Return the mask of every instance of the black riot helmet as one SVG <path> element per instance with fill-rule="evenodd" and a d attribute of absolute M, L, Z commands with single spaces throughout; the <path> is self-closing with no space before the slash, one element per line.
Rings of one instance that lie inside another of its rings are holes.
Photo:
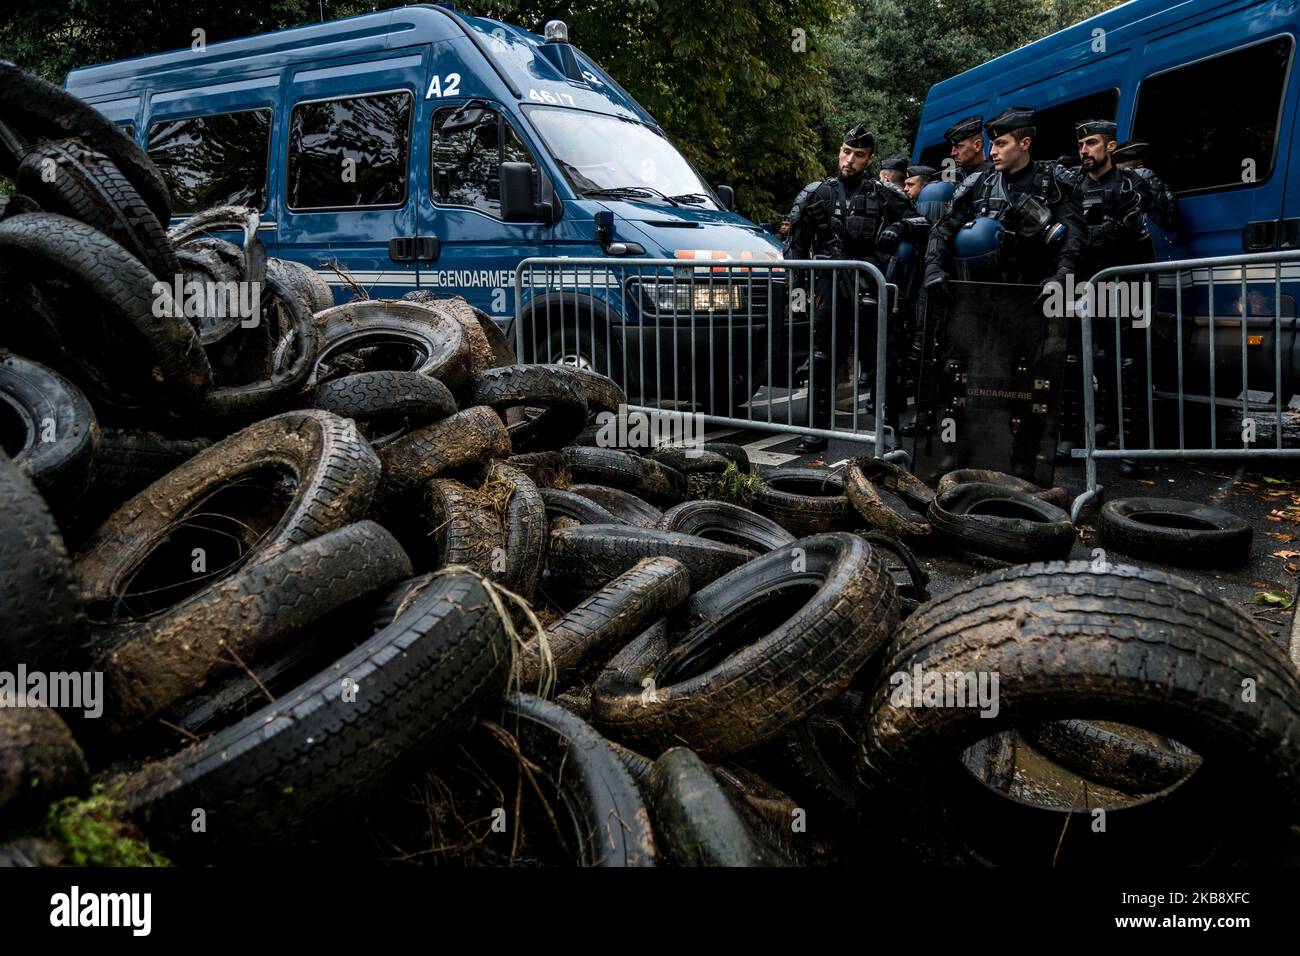
<path fill-rule="evenodd" d="M 875 143 L 874 136 L 865 123 L 859 122 L 844 133 L 843 143 L 853 148 L 874 148 Z"/>

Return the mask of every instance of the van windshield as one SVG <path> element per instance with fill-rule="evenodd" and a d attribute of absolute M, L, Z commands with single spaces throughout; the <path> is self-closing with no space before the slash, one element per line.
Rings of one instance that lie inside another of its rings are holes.
<path fill-rule="evenodd" d="M 577 193 L 583 197 L 610 197 L 711 209 L 720 209 L 710 191 L 688 163 L 666 138 L 640 123 L 597 113 L 561 108 L 534 108 L 527 110 L 530 118 Z"/>

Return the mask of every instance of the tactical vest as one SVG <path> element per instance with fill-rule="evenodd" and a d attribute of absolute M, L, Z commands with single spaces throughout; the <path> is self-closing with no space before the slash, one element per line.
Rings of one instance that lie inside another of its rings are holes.
<path fill-rule="evenodd" d="M 843 243 L 843 256 L 856 259 L 873 257 L 875 253 L 875 239 L 884 224 L 885 208 L 878 191 L 870 180 L 864 180 L 855 195 L 850 199 L 841 179 L 837 177 L 824 181 L 818 189 L 818 196 L 832 204 L 832 228 Z"/>
<path fill-rule="evenodd" d="M 1003 175 L 998 171 L 994 170 L 983 174 L 975 174 L 962 185 L 974 192 L 973 205 L 976 216 L 986 216 L 1000 220 L 1012 236 L 1031 237 L 1039 234 L 1046 223 L 1040 222 L 1024 208 L 1017 208 L 1015 201 L 1006 189 Z M 1060 191 L 1050 167 L 1046 164 L 1035 164 L 1029 195 L 1044 209 L 1060 201 Z"/>

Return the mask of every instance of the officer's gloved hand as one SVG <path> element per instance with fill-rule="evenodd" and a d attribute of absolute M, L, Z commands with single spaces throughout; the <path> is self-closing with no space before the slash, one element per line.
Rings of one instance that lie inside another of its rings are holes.
<path fill-rule="evenodd" d="M 951 299 L 951 291 L 948 285 L 946 274 L 940 271 L 927 274 L 924 284 L 925 293 L 929 299 L 938 302 L 945 302 Z"/>
<path fill-rule="evenodd" d="M 890 225 L 882 229 L 876 242 L 877 250 L 886 255 L 891 255 L 896 252 L 903 238 L 900 229 L 896 226 Z"/>
<path fill-rule="evenodd" d="M 1054 295 L 1062 300 L 1067 287 L 1065 273 L 1060 273 L 1043 281 L 1040 286 L 1038 294 L 1034 301 L 1034 307 L 1043 308 Z"/>

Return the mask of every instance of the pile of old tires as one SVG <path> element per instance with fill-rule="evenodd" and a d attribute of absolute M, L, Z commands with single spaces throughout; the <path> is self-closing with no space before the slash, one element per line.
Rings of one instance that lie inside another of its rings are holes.
<path fill-rule="evenodd" d="M 314 271 L 265 257 L 251 209 L 214 208 L 168 231 L 167 193 L 145 154 L 83 104 L 0 63 L 0 80 L 26 88 L 36 106 L 3 117 L 21 151 L 0 157 L 17 190 L 0 208 L 0 294 L 7 308 L 0 353 L 0 840 L 0 861 L 56 862 L 62 849 L 36 840 L 52 800 L 103 793 L 154 847 L 178 862 L 362 858 L 404 862 L 755 865 L 895 859 L 949 862 L 1223 858 L 1259 844 L 1259 829 L 1292 821 L 1300 788 L 1300 684 L 1290 663 L 1247 617 L 1189 583 L 1149 570 L 1066 562 L 1075 531 L 1047 493 L 987 475 L 957 475 L 936 494 L 889 462 L 856 460 L 840 471 L 787 468 L 762 477 L 748 506 L 693 496 L 708 476 L 751 474 L 743 450 L 729 445 L 641 450 L 613 447 L 600 423 L 627 403 L 615 382 L 580 368 L 518 364 L 493 320 L 461 300 L 424 296 L 337 305 Z M 1062 760 L 1144 794 L 1110 816 L 1102 838 L 1085 810 L 1030 807 L 987 786 L 999 737 L 1019 727 Z M 910 546 L 956 548 L 1015 563 L 932 599 Z M 924 674 L 997 675 L 993 706 L 931 706 Z M 207 309 L 189 293 L 256 287 L 248 313 Z M 1114 725 L 1165 735 L 1153 744 L 1124 736 Z"/>

